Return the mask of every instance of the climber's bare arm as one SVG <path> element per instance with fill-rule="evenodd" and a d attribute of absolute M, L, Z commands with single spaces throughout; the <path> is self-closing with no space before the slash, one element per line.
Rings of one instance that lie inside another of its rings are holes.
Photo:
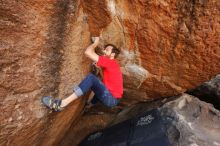
<path fill-rule="evenodd" d="M 94 37 L 93 43 L 94 41 L 94 43 L 87 47 L 86 52 L 85 50 L 85 55 L 93 61 L 96 62 L 98 62 L 99 57 L 100 56 L 95 53 L 95 49 L 97 46 L 99 42 L 99 37 Z"/>

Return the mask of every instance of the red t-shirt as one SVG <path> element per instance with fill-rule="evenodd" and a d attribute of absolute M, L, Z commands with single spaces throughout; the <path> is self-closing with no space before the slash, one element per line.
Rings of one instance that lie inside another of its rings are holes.
<path fill-rule="evenodd" d="M 110 92 L 115 98 L 121 98 L 123 93 L 123 83 L 122 74 L 120 69 L 120 65 L 118 63 L 115 59 L 109 59 L 108 57 L 100 56 L 99 57 L 97 64 L 99 66 L 103 68 L 103 82 L 104 84 Z"/>

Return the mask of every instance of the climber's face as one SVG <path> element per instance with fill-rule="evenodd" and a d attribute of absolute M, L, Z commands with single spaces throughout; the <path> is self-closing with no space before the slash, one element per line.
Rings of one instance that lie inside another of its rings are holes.
<path fill-rule="evenodd" d="M 104 55 L 112 59 L 114 58 L 115 54 L 113 53 L 112 52 L 113 47 L 111 46 L 106 46 L 108 47 L 104 48 Z"/>

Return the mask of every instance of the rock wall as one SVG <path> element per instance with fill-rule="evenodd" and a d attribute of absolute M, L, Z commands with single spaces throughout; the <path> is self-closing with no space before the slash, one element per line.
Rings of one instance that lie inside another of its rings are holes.
<path fill-rule="evenodd" d="M 48 113 L 48 110 L 43 107 L 40 100 L 42 96 L 51 95 L 61 98 L 70 94 L 72 91 L 72 86 L 81 80 L 88 70 L 88 60 L 82 55 L 86 46 L 89 42 L 89 32 L 86 25 L 84 25 L 82 11 L 78 8 L 80 3 L 68 0 L 58 1 L 15 1 L 2 1 L 0 6 L 1 14 L 0 30 L 1 38 L 0 44 L 1 66 L 1 72 L 0 76 L 1 80 L 0 92 L 1 98 L 1 113 L 0 120 L 1 122 L 0 145 L 17 145 L 21 146 L 38 145 L 52 145 L 59 141 L 74 119 L 79 116 L 84 105 L 84 98 L 73 103 L 75 104 L 70 106 L 71 110 L 67 110 L 59 114 Z"/>
<path fill-rule="evenodd" d="M 96 0 L 92 1 L 86 0 L 82 1 L 78 0 L 74 1 L 66 0 L 50 0 L 24 1 L 11 0 L 9 1 L 0 1 L 0 77 L 0 108 L 1 112 L 0 121 L 0 145 L 55 145 L 62 137 L 71 124 L 80 114 L 83 108 L 85 102 L 85 98 L 81 98 L 69 106 L 64 112 L 56 114 L 48 112 L 40 103 L 41 97 L 45 95 L 52 95 L 59 98 L 63 98 L 71 93 L 74 85 L 79 83 L 82 78 L 88 73 L 89 67 L 89 60 L 83 56 L 85 48 L 90 44 L 90 36 L 94 36 L 101 35 L 102 39 L 100 45 L 107 43 L 114 43 L 122 49 L 122 54 L 119 58 L 124 76 L 126 104 L 131 104 L 135 102 L 146 100 L 150 100 L 161 97 L 176 95 L 194 87 L 209 79 L 220 72 L 220 68 L 219 64 L 220 58 L 219 39 L 220 23 L 219 25 L 220 3 L 218 0 L 211 1 L 207 0 L 166 1 L 160 0 L 149 1 L 139 0 L 129 0 L 123 1 L 116 0 L 100 1 Z"/>
<path fill-rule="evenodd" d="M 172 95 L 194 87 L 209 79 L 213 74 L 211 72 L 219 73 L 219 48 L 218 44 L 219 36 L 219 23 L 215 23 L 219 21 L 218 15 L 220 10 L 216 7 L 219 6 L 219 2 L 215 1 L 198 1 L 194 0 L 186 1 L 172 1 L 167 2 L 162 0 L 158 1 L 133 1 L 133 4 L 123 4 L 132 15 L 124 16 L 123 18 L 125 25 L 126 35 L 128 33 L 127 42 L 134 42 L 134 45 L 127 43 L 125 47 L 131 52 L 139 52 L 133 54 L 138 54 L 139 63 L 136 64 L 143 67 L 148 73 L 146 79 L 139 88 L 138 92 L 142 91 L 146 96 L 152 98 Z M 123 7 L 119 10 L 124 11 Z"/>

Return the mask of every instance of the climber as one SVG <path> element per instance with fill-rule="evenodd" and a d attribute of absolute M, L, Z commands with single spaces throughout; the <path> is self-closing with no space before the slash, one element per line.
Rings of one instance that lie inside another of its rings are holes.
<path fill-rule="evenodd" d="M 91 102 L 93 104 L 94 104 L 98 101 L 102 102 L 105 105 L 109 107 L 113 107 L 117 105 L 119 103 L 119 99 L 122 97 L 123 91 L 123 82 L 122 75 L 119 64 L 116 60 L 116 59 L 120 52 L 120 50 L 114 46 L 115 45 L 109 44 L 105 45 L 104 50 L 104 56 L 99 56 L 99 55 L 95 53 L 95 48 L 98 46 L 100 38 L 98 37 L 92 37 L 93 41 L 93 43 L 86 48 L 85 54 L 88 58 L 95 62 L 96 62 L 97 66 L 101 67 L 103 70 L 103 82 L 99 80 L 96 76 L 90 73 L 84 78 L 78 86 L 74 87 L 73 91 L 75 91 L 70 96 L 64 99 L 57 99 L 50 96 L 46 96 L 42 98 L 42 103 L 46 106 L 54 111 L 59 111 L 63 110 L 66 106 L 79 97 L 83 95 L 85 95 L 85 93 L 91 89 L 94 93 L 94 96 Z"/>

